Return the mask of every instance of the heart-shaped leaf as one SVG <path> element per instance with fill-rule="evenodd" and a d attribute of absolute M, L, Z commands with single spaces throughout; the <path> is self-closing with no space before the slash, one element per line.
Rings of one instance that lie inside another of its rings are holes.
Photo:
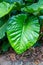
<path fill-rule="evenodd" d="M 10 43 L 13 48 L 16 52 L 16 53 L 21 54 L 22 53 L 35 44 L 39 36 L 40 26 L 37 18 L 35 17 L 30 17 L 29 19 L 29 16 L 27 21 L 27 15 L 25 14 L 18 14 L 20 15 L 13 16 L 9 21 L 7 29 L 7 35 Z"/>

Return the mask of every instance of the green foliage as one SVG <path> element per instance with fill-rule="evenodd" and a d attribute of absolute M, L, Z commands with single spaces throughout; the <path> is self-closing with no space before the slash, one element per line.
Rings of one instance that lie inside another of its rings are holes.
<path fill-rule="evenodd" d="M 39 20 L 42 27 L 43 25 L 43 16 L 39 16 Z"/>
<path fill-rule="evenodd" d="M 21 4 L 23 3 L 23 0 L 0 0 L 0 2 L 4 2 L 2 1 L 6 2 L 11 3 L 17 2 Z"/>
<path fill-rule="evenodd" d="M 43 11 L 43 0 L 39 0 L 39 2 L 37 3 L 35 3 L 29 6 L 25 6 L 25 7 L 21 9 L 22 11 L 27 12 L 32 14 L 37 15 L 39 14 L 42 9 Z"/>
<path fill-rule="evenodd" d="M 9 43 L 5 42 L 2 44 L 2 46 L 1 50 L 4 54 L 4 52 L 8 51 L 9 46 L 10 47 Z"/>
<path fill-rule="evenodd" d="M 38 0 L 40 1 L 36 0 L 38 1 L 34 0 L 0 0 L 0 44 L 2 47 L 1 48 L 3 52 L 4 50 L 4 52 L 8 50 L 9 47 L 8 42 L 9 44 L 10 42 L 11 47 L 15 50 L 17 54 L 20 54 L 24 52 L 35 44 L 39 38 L 40 32 L 40 25 L 43 26 L 43 0 Z M 5 38 L 7 34 L 7 39 L 4 38 L 5 35 Z M 9 42 L 7 41 L 9 40 Z"/>
<path fill-rule="evenodd" d="M 23 0 L 26 2 L 30 2 L 30 3 L 35 1 L 33 0 Z"/>
<path fill-rule="evenodd" d="M 24 14 L 20 14 L 16 16 L 13 16 L 9 21 L 7 31 L 7 35 L 11 45 L 18 54 L 21 54 L 22 53 L 29 48 L 35 43 L 39 36 L 40 26 L 37 18 L 31 17 L 27 20 L 26 21 L 27 16 Z"/>
<path fill-rule="evenodd" d="M 0 20 L 0 39 L 2 39 L 5 35 L 7 24 L 8 23 L 2 20 Z"/>
<path fill-rule="evenodd" d="M 15 2 L 14 4 L 10 4 L 5 2 L 1 2 L 3 3 L 0 3 L 0 18 L 4 16 L 10 12 L 13 8 L 15 6 Z"/>

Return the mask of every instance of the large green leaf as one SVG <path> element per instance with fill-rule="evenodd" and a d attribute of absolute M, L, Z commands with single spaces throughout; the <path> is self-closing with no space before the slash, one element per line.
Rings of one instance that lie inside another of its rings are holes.
<path fill-rule="evenodd" d="M 23 14 L 18 14 L 20 15 L 13 16 L 9 21 L 7 29 L 7 35 L 10 43 L 13 48 L 16 52 L 16 53 L 21 54 L 22 53 L 35 44 L 39 36 L 40 26 L 37 18 L 35 17 L 30 17 L 29 19 L 29 16 L 27 21 L 27 15 Z"/>
<path fill-rule="evenodd" d="M 39 2 L 37 3 L 35 3 L 29 6 L 27 6 L 21 9 L 22 11 L 34 14 L 35 15 L 39 14 L 42 9 L 43 11 L 43 0 L 39 0 Z"/>
<path fill-rule="evenodd" d="M 5 35 L 7 24 L 8 23 L 1 20 L 0 21 L 0 39 L 2 39 Z"/>
<path fill-rule="evenodd" d="M 4 16 L 10 12 L 15 5 L 17 3 L 11 4 L 5 2 L 1 2 L 0 5 L 0 18 Z"/>

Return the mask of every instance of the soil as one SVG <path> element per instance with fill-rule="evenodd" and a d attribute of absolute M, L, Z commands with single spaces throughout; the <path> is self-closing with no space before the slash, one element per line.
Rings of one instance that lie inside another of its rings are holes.
<path fill-rule="evenodd" d="M 24 53 L 20 55 L 16 54 L 12 49 L 11 47 L 10 50 L 7 52 L 1 55 L 0 56 L 0 65 L 43 65 L 43 46 L 39 46 L 41 47 L 37 47 L 35 48 L 33 47 L 29 49 Z"/>

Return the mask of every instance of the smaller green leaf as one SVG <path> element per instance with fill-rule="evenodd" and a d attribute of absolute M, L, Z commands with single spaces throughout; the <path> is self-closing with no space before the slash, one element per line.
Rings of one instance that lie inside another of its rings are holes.
<path fill-rule="evenodd" d="M 8 23 L 1 20 L 0 21 L 0 39 L 2 39 L 5 35 L 7 24 Z"/>
<path fill-rule="evenodd" d="M 35 3 L 29 6 L 27 6 L 21 9 L 22 11 L 34 14 L 34 15 L 38 15 L 39 14 L 42 9 L 43 11 L 43 0 L 41 0 L 37 3 Z"/>
<path fill-rule="evenodd" d="M 15 4 L 17 3 L 10 4 L 6 2 L 1 2 L 0 5 L 0 18 L 4 16 L 9 13 L 12 9 L 14 6 L 15 8 Z"/>

